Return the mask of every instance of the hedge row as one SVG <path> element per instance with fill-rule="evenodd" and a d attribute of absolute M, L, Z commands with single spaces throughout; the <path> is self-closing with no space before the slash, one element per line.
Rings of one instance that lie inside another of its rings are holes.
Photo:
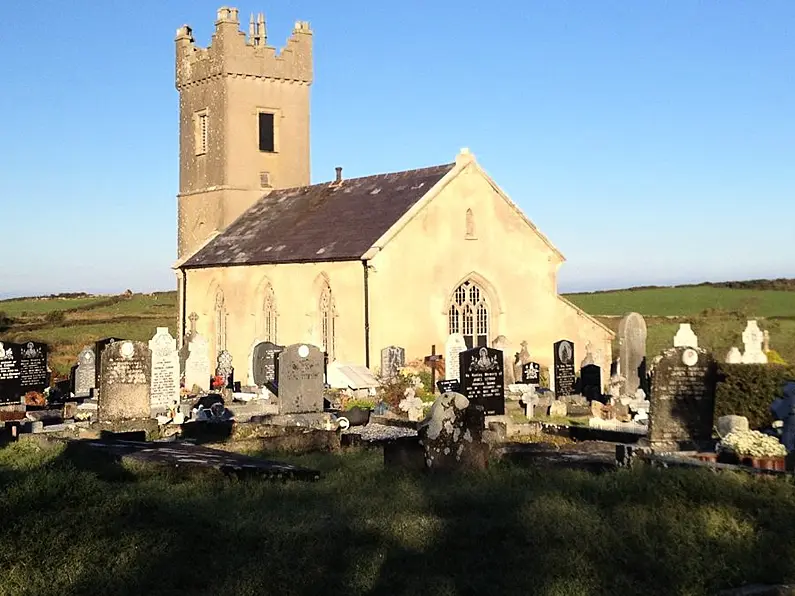
<path fill-rule="evenodd" d="M 771 403 L 780 396 L 783 383 L 788 380 L 795 380 L 795 366 L 772 364 L 729 364 L 721 363 L 719 367 L 718 383 L 716 392 L 715 417 L 732 414 L 748 417 L 750 428 L 758 429 L 768 426 L 774 421 L 769 411 Z"/>

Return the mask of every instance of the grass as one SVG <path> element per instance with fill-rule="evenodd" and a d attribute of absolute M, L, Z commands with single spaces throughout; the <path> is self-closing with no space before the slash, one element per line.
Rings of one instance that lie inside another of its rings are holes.
<path fill-rule="evenodd" d="M 735 312 L 751 317 L 795 317 L 795 293 L 788 291 L 720 288 L 705 286 L 693 287 L 640 289 L 594 293 L 565 295 L 568 299 L 588 313 L 606 316 L 622 316 L 628 312 L 634 311 L 646 316 L 691 316 L 698 315 L 709 309 L 726 312 Z"/>
<path fill-rule="evenodd" d="M 45 449 L 29 444 L 14 444 L 0 452 L 0 510 L 5 521 L 0 527 L 0 595 L 127 594 L 457 594 L 466 593 L 559 595 L 574 594 L 713 594 L 722 589 L 753 582 L 795 581 L 795 489 L 790 481 L 696 471 L 643 469 L 598 475 L 564 470 L 538 470 L 497 463 L 484 473 L 447 476 L 414 476 L 383 469 L 380 452 L 358 450 L 338 455 L 320 454 L 283 458 L 323 470 L 319 483 L 269 483 L 257 480 L 235 481 L 212 475 L 191 478 L 132 466 L 101 465 L 67 455 L 62 448 Z"/>
<path fill-rule="evenodd" d="M 103 302 L 107 297 L 96 296 L 95 297 L 75 298 L 53 298 L 31 299 L 33 298 L 5 300 L 0 301 L 0 312 L 4 312 L 9 316 L 13 318 L 48 314 L 49 312 L 90 306 L 90 305 Z"/>

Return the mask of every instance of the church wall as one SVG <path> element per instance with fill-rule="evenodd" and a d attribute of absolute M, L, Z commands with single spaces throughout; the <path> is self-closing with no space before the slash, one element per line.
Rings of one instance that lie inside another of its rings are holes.
<path fill-rule="evenodd" d="M 363 363 L 365 359 L 363 267 L 360 261 L 348 262 L 238 266 L 187 270 L 187 290 L 186 313 L 196 312 L 199 316 L 195 327 L 209 342 L 211 360 L 216 358 L 215 304 L 218 289 L 222 289 L 226 313 L 226 349 L 232 354 L 236 380 L 248 384 L 250 355 L 254 340 L 265 340 L 265 316 L 263 305 L 267 283 L 271 284 L 275 297 L 277 314 L 277 343 L 284 345 L 305 342 L 321 346 L 322 342 L 319 306 L 324 280 L 328 281 L 336 307 L 335 328 L 337 361 Z"/>
<path fill-rule="evenodd" d="M 387 345 L 404 346 L 408 360 L 428 355 L 432 343 L 441 354 L 448 334 L 448 309 L 454 288 L 471 276 L 487 294 L 489 306 L 489 344 L 499 335 L 506 335 L 510 345 L 510 357 L 520 349 L 520 342 L 526 339 L 531 356 L 546 367 L 552 363 L 554 342 L 564 338 L 574 340 L 577 360 L 584 356 L 585 341 L 591 340 L 595 352 L 602 349 L 604 365 L 610 362 L 610 334 L 557 297 L 556 274 L 562 259 L 552 249 L 498 193 L 474 165 L 469 165 L 457 176 L 399 232 L 371 260 L 371 344 L 374 355 Z M 467 209 L 472 211 L 472 238 L 467 238 Z"/>

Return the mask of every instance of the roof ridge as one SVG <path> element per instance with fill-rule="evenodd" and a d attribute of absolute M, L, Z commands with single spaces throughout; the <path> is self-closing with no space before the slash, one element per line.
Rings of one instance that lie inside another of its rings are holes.
<path fill-rule="evenodd" d="M 350 182 L 360 182 L 369 179 L 376 179 L 396 175 L 422 172 L 436 169 L 451 168 L 456 165 L 454 161 L 449 163 L 439 164 L 435 165 L 383 173 L 373 174 L 351 178 L 344 178 L 341 183 Z M 273 189 L 262 197 L 268 196 L 276 193 L 292 191 L 299 189 L 305 189 L 340 184 L 334 180 L 320 182 L 313 184 L 283 188 Z"/>

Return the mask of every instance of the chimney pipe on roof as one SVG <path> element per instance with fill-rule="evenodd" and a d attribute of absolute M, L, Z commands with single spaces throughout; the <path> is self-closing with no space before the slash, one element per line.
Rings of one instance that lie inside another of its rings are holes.
<path fill-rule="evenodd" d="M 335 168 L 336 172 L 336 178 L 335 182 L 337 183 L 341 183 L 342 181 L 342 167 L 339 167 L 339 166 Z"/>

